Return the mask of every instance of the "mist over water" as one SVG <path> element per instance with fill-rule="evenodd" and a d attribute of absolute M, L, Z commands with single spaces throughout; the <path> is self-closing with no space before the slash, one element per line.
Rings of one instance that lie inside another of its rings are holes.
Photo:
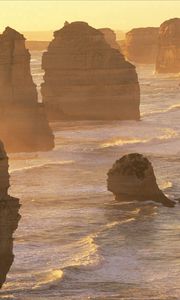
<path fill-rule="evenodd" d="M 21 199 L 22 205 L 21 212 L 22 218 L 15 235 L 14 248 L 15 259 L 6 283 L 0 293 L 0 298 L 21 300 L 40 299 L 124 299 L 143 300 L 147 299 L 166 300 L 178 300 L 180 296 L 179 257 L 179 234 L 180 230 L 179 219 L 179 205 L 172 209 L 156 205 L 152 202 L 142 203 L 134 202 L 116 203 L 111 193 L 107 192 L 106 183 L 106 174 L 116 159 L 128 152 L 139 152 L 146 155 L 152 161 L 159 184 L 165 193 L 173 198 L 179 197 L 180 193 L 180 141 L 179 137 L 180 133 L 180 107 L 179 98 L 180 94 L 179 75 L 154 75 L 154 66 L 137 66 L 141 90 L 141 121 L 130 121 L 98 122 L 94 121 L 66 122 L 60 122 L 52 124 L 56 139 L 56 148 L 52 151 L 43 153 L 15 154 L 10 155 L 11 189 L 11 194 Z M 34 79 L 39 87 L 42 80 L 42 72 L 40 66 L 40 53 L 34 52 L 32 56 L 32 67 Z"/>

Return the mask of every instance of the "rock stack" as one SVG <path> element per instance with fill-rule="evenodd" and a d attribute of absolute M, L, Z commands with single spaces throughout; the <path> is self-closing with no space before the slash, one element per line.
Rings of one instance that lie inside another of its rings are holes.
<path fill-rule="evenodd" d="M 13 252 L 13 234 L 17 227 L 19 222 L 20 216 L 18 212 L 20 207 L 19 200 L 8 195 L 9 182 L 8 165 L 8 159 L 3 146 L 2 142 L 0 142 L 0 288 L 1 288 L 6 279 L 6 276 L 13 262 L 14 257 Z"/>
<path fill-rule="evenodd" d="M 148 64 L 155 64 L 156 60 L 157 53 L 158 47 L 158 32 L 159 28 L 153 27 L 149 27 L 145 28 L 137 28 L 133 29 L 126 34 L 125 49 L 125 55 L 127 59 L 135 63 Z"/>
<path fill-rule="evenodd" d="M 156 71 L 159 73 L 179 73 L 180 71 L 180 18 L 175 18 L 165 21 L 160 27 L 159 34 L 159 38 L 158 53 L 156 63 Z"/>
<path fill-rule="evenodd" d="M 120 52 L 120 47 L 116 40 L 116 35 L 114 31 L 112 29 L 108 28 L 100 28 L 99 31 L 102 32 L 106 41 L 111 47 L 111 48 L 118 49 Z"/>
<path fill-rule="evenodd" d="M 8 26 L 0 37 L 0 135 L 3 140 L 8 152 L 18 152 L 29 151 L 48 150 L 54 147 L 53 135 L 46 118 L 44 110 L 41 104 L 38 104 L 36 87 L 32 80 L 30 69 L 30 56 L 29 52 L 25 47 L 25 38 L 20 33 L 10 28 Z"/>
<path fill-rule="evenodd" d="M 141 201 L 150 200 L 161 203 L 165 206 L 172 207 L 176 204 L 174 202 L 167 198 L 159 188 L 157 184 L 152 165 L 147 158 L 140 154 L 136 153 L 132 153 L 124 156 L 115 162 L 113 166 L 108 173 L 108 178 L 107 182 L 108 186 L 108 190 L 112 192 L 115 195 L 116 199 L 122 201 L 137 200 Z"/>
<path fill-rule="evenodd" d="M 139 110 L 140 95 L 138 79 L 135 68 L 131 63 L 125 61 L 124 56 L 116 49 L 111 48 L 105 40 L 104 36 L 99 30 L 95 29 L 84 22 L 74 22 L 66 25 L 61 29 L 54 33 L 54 38 L 48 47 L 48 51 L 43 54 L 42 67 L 45 71 L 44 82 L 42 85 L 42 94 L 47 113 L 50 120 L 64 119 L 67 120 L 108 120 L 139 119 L 140 115 Z"/>

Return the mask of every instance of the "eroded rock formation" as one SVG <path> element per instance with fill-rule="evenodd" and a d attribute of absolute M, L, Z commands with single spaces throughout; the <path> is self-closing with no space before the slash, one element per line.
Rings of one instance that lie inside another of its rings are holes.
<path fill-rule="evenodd" d="M 180 18 L 176 18 L 165 21 L 160 27 L 159 34 L 159 36 L 158 53 L 156 63 L 156 71 L 159 73 L 176 73 L 180 72 Z"/>
<path fill-rule="evenodd" d="M 155 27 L 149 27 L 145 28 L 137 28 L 133 29 L 126 34 L 125 53 L 126 58 L 129 60 L 136 63 L 149 64 L 155 64 L 156 60 L 158 45 L 158 31 L 159 29 Z"/>
<path fill-rule="evenodd" d="M 140 94 L 138 80 L 135 67 L 124 59 L 124 56 L 116 49 L 111 48 L 105 40 L 103 35 L 100 31 L 95 29 L 84 22 L 75 22 L 67 24 L 61 29 L 55 32 L 53 40 L 48 47 L 48 51 L 44 53 L 42 61 L 42 67 L 45 71 L 44 82 L 42 85 L 42 94 L 44 103 L 50 120 L 63 119 L 74 119 L 78 120 L 85 119 L 139 119 L 139 110 Z"/>
<path fill-rule="evenodd" d="M 114 31 L 112 29 L 108 28 L 100 28 L 99 31 L 102 32 L 106 41 L 112 48 L 120 50 L 120 47 L 116 40 L 116 35 Z"/>
<path fill-rule="evenodd" d="M 14 257 L 13 252 L 13 234 L 17 227 L 19 222 L 20 216 L 18 212 L 20 207 L 19 200 L 8 195 L 9 182 L 8 165 L 8 159 L 2 143 L 0 140 L 0 288 L 1 288 L 6 279 L 6 276 L 13 262 Z"/>
<path fill-rule="evenodd" d="M 140 154 L 136 153 L 132 153 L 124 156 L 115 162 L 111 169 L 109 170 L 107 183 L 108 185 L 108 190 L 112 192 L 115 196 L 117 200 L 123 201 L 130 200 L 138 200 L 140 201 L 151 200 L 162 203 L 165 206 L 172 207 L 176 204 L 174 202 L 167 198 L 159 188 L 157 184 L 152 165 L 147 158 Z"/>
<path fill-rule="evenodd" d="M 30 151 L 47 150 L 52 149 L 54 145 L 52 132 L 47 121 L 43 107 L 38 104 L 36 87 L 32 80 L 30 69 L 30 56 L 29 52 L 25 47 L 25 38 L 20 33 L 10 28 L 8 26 L 0 37 L 0 135 L 5 145 L 8 152 Z"/>

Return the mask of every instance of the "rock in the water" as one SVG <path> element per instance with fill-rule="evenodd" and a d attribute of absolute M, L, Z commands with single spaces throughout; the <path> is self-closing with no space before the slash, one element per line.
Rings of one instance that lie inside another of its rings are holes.
<path fill-rule="evenodd" d="M 114 31 L 112 29 L 108 28 L 100 28 L 99 31 L 102 32 L 106 41 L 112 48 L 120 50 L 120 47 L 116 40 L 116 35 Z"/>
<path fill-rule="evenodd" d="M 0 135 L 5 144 L 7 152 L 33 151 L 53 149 L 54 143 L 54 138 L 46 117 L 45 112 L 41 104 L 38 104 L 36 87 L 32 80 L 30 69 L 30 56 L 29 52 L 25 47 L 25 38 L 20 33 L 10 28 L 8 26 L 0 37 Z"/>
<path fill-rule="evenodd" d="M 156 63 L 156 72 L 161 73 L 179 73 L 180 71 L 180 18 L 176 18 L 168 20 L 161 24 L 159 32 L 159 38 L 158 53 Z"/>
<path fill-rule="evenodd" d="M 139 85 L 135 67 L 124 59 L 124 56 L 116 49 L 111 48 L 100 31 L 95 29 L 84 22 L 75 22 L 67 24 L 61 29 L 55 32 L 53 40 L 48 47 L 48 51 L 44 53 L 42 61 L 42 67 L 45 71 L 44 82 L 42 85 L 42 94 L 48 116 L 50 120 L 61 119 L 89 120 L 118 119 L 139 119 L 140 116 L 139 109 L 140 96 Z"/>
<path fill-rule="evenodd" d="M 2 143 L 0 140 L 0 288 L 1 288 L 6 279 L 6 276 L 13 262 L 14 257 L 13 252 L 13 234 L 17 227 L 19 222 L 20 216 L 18 212 L 20 207 L 19 200 L 8 195 L 9 180 L 8 167 L 8 159 Z"/>
<path fill-rule="evenodd" d="M 136 153 L 132 153 L 124 156 L 120 159 L 116 161 L 111 169 L 109 170 L 107 184 L 108 182 L 108 190 L 112 192 L 115 196 L 117 200 L 127 201 L 128 200 L 138 200 L 140 201 L 151 200 L 162 203 L 165 206 L 172 207 L 176 204 L 174 202 L 167 198 L 159 188 L 157 184 L 152 165 L 147 158 L 140 154 Z"/>
<path fill-rule="evenodd" d="M 148 27 L 146 28 L 137 28 L 133 29 L 126 34 L 125 54 L 128 60 L 129 60 L 136 63 L 149 64 L 155 64 L 156 60 L 158 45 L 158 32 L 159 28 L 153 27 Z"/>

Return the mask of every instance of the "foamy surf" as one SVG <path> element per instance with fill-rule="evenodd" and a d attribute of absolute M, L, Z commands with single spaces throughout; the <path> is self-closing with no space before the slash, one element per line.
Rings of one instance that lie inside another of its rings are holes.
<path fill-rule="evenodd" d="M 31 170 L 36 168 L 38 169 L 43 167 L 47 167 L 49 165 L 65 165 L 72 164 L 75 162 L 72 160 L 65 160 L 53 162 L 50 159 L 49 161 L 47 160 L 41 161 L 40 163 L 36 162 L 31 162 L 27 160 L 25 162 L 25 166 L 20 166 L 19 167 L 17 162 L 13 165 L 11 160 L 9 168 L 9 173 L 12 174 L 14 172 L 29 170 Z M 30 164 L 28 167 L 27 164 Z"/>
<path fill-rule="evenodd" d="M 106 148 L 115 147 L 119 146 L 119 147 L 123 146 L 136 145 L 136 144 L 141 146 L 143 144 L 152 144 L 162 142 L 167 140 L 176 138 L 178 135 L 178 133 L 174 130 L 170 128 L 164 128 L 160 134 L 154 137 L 145 139 L 143 138 L 139 139 L 141 138 L 125 137 L 117 138 L 110 141 L 105 142 L 100 145 L 100 148 Z"/>
<path fill-rule="evenodd" d="M 45 286 L 53 283 L 57 281 L 62 279 L 63 277 L 63 271 L 61 270 L 50 270 L 48 271 L 43 272 L 45 273 L 36 274 L 36 276 L 37 280 L 36 278 L 37 283 L 36 285 L 32 287 L 32 289 L 36 289 L 42 287 L 44 284 Z"/>

